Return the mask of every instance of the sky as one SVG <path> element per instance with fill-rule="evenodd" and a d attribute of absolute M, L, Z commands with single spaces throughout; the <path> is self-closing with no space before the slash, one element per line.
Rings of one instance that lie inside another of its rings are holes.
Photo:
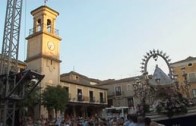
<path fill-rule="evenodd" d="M 47 0 L 46 5 L 55 10 L 60 14 L 57 18 L 56 27 L 59 31 L 59 34 L 62 39 L 61 43 L 60 58 L 62 60 L 61 67 L 61 73 L 67 73 L 71 71 L 77 72 L 88 77 L 102 80 L 111 79 L 121 79 L 141 75 L 141 63 L 145 54 L 151 50 L 155 49 L 161 50 L 169 56 L 172 62 L 182 60 L 190 56 L 196 57 L 196 0 Z M 44 5 L 44 0 L 23 0 L 22 19 L 19 52 L 19 60 L 25 61 L 26 57 L 26 49 L 27 43 L 25 39 L 29 34 L 29 30 L 33 27 L 33 18 L 30 12 L 40 6 Z M 168 69 L 164 60 L 160 56 L 156 63 L 152 58 L 148 63 L 147 68 L 150 74 L 153 72 L 157 64 L 163 71 L 167 73 Z M 3 33 L 7 0 L 0 0 L 1 9 L 0 10 L 1 14 L 0 22 L 0 41 L 3 41 Z"/>

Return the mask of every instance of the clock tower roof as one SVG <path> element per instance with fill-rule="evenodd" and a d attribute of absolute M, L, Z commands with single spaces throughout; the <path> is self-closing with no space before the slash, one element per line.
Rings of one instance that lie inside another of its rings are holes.
<path fill-rule="evenodd" d="M 49 12 L 54 15 L 57 16 L 59 15 L 59 13 L 53 9 L 45 5 L 43 6 L 41 6 L 31 11 L 31 14 L 34 15 L 35 15 L 41 12 L 44 13 L 45 11 Z"/>

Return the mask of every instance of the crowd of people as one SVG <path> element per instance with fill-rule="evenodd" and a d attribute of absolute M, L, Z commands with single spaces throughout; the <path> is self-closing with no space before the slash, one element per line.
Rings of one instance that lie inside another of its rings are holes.
<path fill-rule="evenodd" d="M 33 122 L 31 119 L 28 119 L 26 125 L 24 126 L 165 126 L 163 125 L 153 121 L 148 117 L 145 117 L 128 114 L 125 120 L 122 116 L 121 118 L 114 117 L 107 120 L 102 118 L 96 117 L 90 117 L 86 118 L 78 117 L 71 117 L 63 119 L 62 118 L 58 118 L 55 120 L 40 119 Z"/>

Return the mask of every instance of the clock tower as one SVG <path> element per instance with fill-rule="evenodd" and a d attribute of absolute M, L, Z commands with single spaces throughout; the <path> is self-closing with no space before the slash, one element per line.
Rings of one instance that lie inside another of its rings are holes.
<path fill-rule="evenodd" d="M 36 9 L 32 11 L 31 12 L 31 13 L 33 17 L 33 27 L 34 28 L 30 29 L 30 33 L 28 37 L 26 38 L 27 40 L 27 57 L 25 62 L 28 64 L 28 68 L 36 71 L 40 73 L 46 75 L 40 84 L 41 88 L 43 89 L 48 85 L 55 86 L 59 84 L 60 84 L 60 62 L 61 64 L 60 55 L 60 43 L 61 39 L 59 36 L 58 31 L 55 27 L 56 19 L 59 14 L 58 12 L 52 9 L 47 6 L 41 6 Z"/>

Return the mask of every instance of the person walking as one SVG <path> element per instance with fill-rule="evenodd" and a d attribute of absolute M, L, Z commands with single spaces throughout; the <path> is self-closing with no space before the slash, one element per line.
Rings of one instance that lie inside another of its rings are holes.
<path fill-rule="evenodd" d="M 137 116 L 135 115 L 131 115 L 130 120 L 132 120 L 132 122 L 127 126 L 137 126 Z"/>

